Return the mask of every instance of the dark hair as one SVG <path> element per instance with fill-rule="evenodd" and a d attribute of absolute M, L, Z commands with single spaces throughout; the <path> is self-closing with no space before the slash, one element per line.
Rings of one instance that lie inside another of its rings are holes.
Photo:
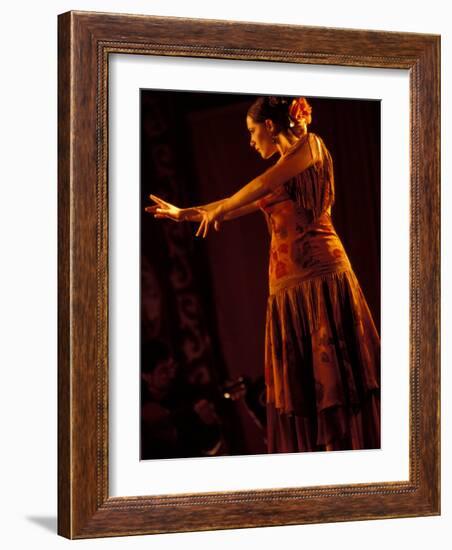
<path fill-rule="evenodd" d="M 309 124 L 311 121 L 311 107 L 305 98 L 292 97 L 262 96 L 257 99 L 249 108 L 247 114 L 250 117 L 257 123 L 262 123 L 267 119 L 272 120 L 275 125 L 277 133 L 284 131 L 286 132 L 290 130 L 297 134 L 299 133 L 299 128 L 301 124 Z"/>

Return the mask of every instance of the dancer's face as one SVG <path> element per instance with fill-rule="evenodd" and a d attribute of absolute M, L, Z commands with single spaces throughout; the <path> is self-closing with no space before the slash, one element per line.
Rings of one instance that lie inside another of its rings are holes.
<path fill-rule="evenodd" d="M 250 146 L 260 154 L 262 158 L 267 159 L 271 157 L 277 150 L 277 146 L 273 143 L 271 131 L 274 128 L 271 119 L 261 123 L 254 121 L 251 117 L 247 116 L 246 123 L 247 121 L 247 127 L 250 134 Z"/>

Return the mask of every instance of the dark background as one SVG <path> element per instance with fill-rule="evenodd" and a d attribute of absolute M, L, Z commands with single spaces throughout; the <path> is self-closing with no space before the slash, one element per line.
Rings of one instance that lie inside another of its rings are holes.
<path fill-rule="evenodd" d="M 147 196 L 153 193 L 181 207 L 203 204 L 231 195 L 276 161 L 276 157 L 265 161 L 249 147 L 249 136 L 246 126 L 246 111 L 257 96 L 213 93 L 141 90 L 141 299 L 142 305 L 141 342 L 160 341 L 165 343 L 179 366 L 171 408 L 179 398 L 189 412 L 195 400 L 204 398 L 213 404 L 221 420 L 222 446 L 214 454 L 253 454 L 266 452 L 265 431 L 259 421 L 259 399 L 263 385 L 265 309 L 268 290 L 268 263 L 269 235 L 262 211 L 223 223 L 220 232 L 211 231 L 205 240 L 194 237 L 198 224 L 155 219 L 144 211 L 145 206 L 153 204 Z M 380 101 L 306 97 L 312 106 L 312 122 L 309 129 L 322 137 L 333 158 L 336 188 L 336 199 L 332 209 L 333 224 L 343 243 L 380 332 Z M 247 397 L 232 401 L 223 398 L 225 383 L 241 376 L 247 379 Z M 168 450 L 166 456 L 204 456 L 202 441 L 198 447 Z M 145 451 L 142 443 L 141 458 L 156 458 L 152 451 Z M 148 368 L 152 358 L 142 356 L 142 368 Z"/>

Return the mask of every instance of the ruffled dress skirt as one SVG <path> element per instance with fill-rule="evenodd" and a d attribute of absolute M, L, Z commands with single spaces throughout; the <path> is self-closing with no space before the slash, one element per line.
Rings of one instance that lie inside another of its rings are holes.
<path fill-rule="evenodd" d="M 265 336 L 265 370 L 267 409 L 267 445 L 269 453 L 311 451 L 368 449 L 380 449 L 380 339 L 370 311 L 357 279 L 352 269 L 344 269 L 305 280 L 297 281 L 268 296 Z"/>

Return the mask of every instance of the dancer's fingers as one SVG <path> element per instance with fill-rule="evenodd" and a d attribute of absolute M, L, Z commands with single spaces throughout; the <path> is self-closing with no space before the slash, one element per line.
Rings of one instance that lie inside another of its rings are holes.
<path fill-rule="evenodd" d="M 203 219 L 198 227 L 198 229 L 195 235 L 197 237 L 198 237 L 203 227 L 204 221 L 204 219 Z"/>
<path fill-rule="evenodd" d="M 161 206 L 170 206 L 170 203 L 168 203 L 156 195 L 150 194 L 149 197 L 152 201 L 153 200 Z"/>
<path fill-rule="evenodd" d="M 155 195 L 151 194 L 149 195 L 149 199 L 150 199 L 159 204 L 161 203 L 161 199 Z"/>

